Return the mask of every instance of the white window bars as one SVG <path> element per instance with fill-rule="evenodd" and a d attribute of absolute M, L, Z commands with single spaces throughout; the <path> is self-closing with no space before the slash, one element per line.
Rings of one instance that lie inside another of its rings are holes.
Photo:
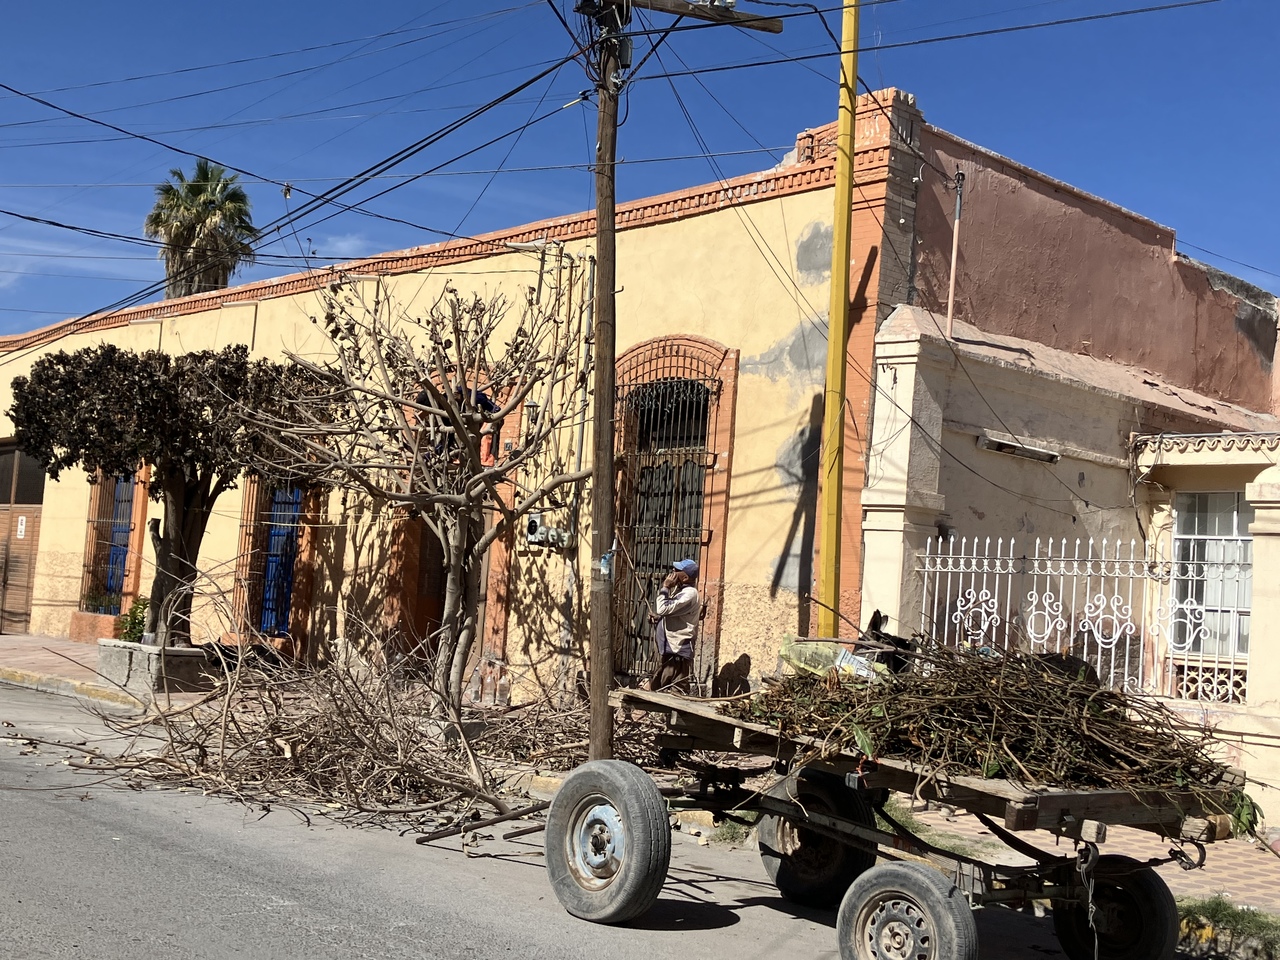
<path fill-rule="evenodd" d="M 1171 621 L 1167 639 L 1173 695 L 1187 699 L 1238 703 L 1246 701 L 1252 584 L 1252 541 L 1247 532 L 1254 511 L 1238 492 L 1217 493 L 1180 493 L 1174 499 L 1173 586 L 1169 607 L 1179 615 Z"/>
<path fill-rule="evenodd" d="M 1150 561 L 1138 542 L 1037 539 L 1029 554 L 1012 538 L 931 538 L 922 557 L 923 595 L 921 630 L 946 644 L 1031 653 L 1067 652 L 1091 663 L 1108 686 L 1204 701 L 1244 703 L 1247 677 L 1247 594 L 1239 584 L 1249 582 L 1249 552 L 1238 544 L 1210 550 L 1234 558 L 1233 563 Z M 1236 629 L 1233 640 L 1220 640 L 1223 608 L 1206 605 L 1226 598 L 1237 604 L 1228 610 Z M 1234 641 L 1236 654 L 1224 657 L 1221 643 Z M 1245 650 L 1239 652 L 1242 628 Z"/>

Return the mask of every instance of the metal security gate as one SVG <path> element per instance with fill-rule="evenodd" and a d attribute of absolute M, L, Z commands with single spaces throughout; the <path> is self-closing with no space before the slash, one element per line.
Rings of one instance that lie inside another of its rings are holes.
<path fill-rule="evenodd" d="M 1106 685 L 1200 702 L 1245 703 L 1248 690 L 1247 631 L 1241 640 L 1241 621 L 1247 623 L 1252 574 L 1251 544 L 1247 537 L 1215 537 L 1208 548 L 1178 545 L 1173 560 L 1152 558 L 1137 541 L 1038 540 L 1024 548 L 1014 538 L 931 538 L 921 559 L 923 583 L 921 631 L 949 645 L 1031 653 L 1069 653 L 1092 664 Z"/>
<path fill-rule="evenodd" d="M 949 645 L 965 645 L 1031 653 L 1069 653 L 1094 665 L 1104 683 L 1120 688 L 1142 689 L 1146 672 L 1142 619 L 1147 562 L 1136 541 L 1122 543 L 1038 540 L 1029 554 L 1020 551 L 1015 539 L 953 538 L 930 540 L 925 559 L 924 631 Z"/>
<path fill-rule="evenodd" d="M 617 672 L 634 682 L 650 675 L 658 665 L 658 652 L 649 613 L 663 580 L 677 560 L 692 559 L 705 568 L 705 549 L 710 539 L 706 491 L 709 470 L 714 461 L 708 443 L 712 413 L 721 388 L 720 380 L 667 377 L 636 383 L 618 384 L 619 456 L 621 467 L 616 518 L 619 541 L 615 578 L 615 661 Z M 699 591 L 706 598 L 706 582 L 699 582 Z"/>
<path fill-rule="evenodd" d="M 299 538 L 302 491 L 298 486 L 274 489 L 266 521 L 262 606 L 258 626 L 259 631 L 268 635 L 282 635 L 288 632 L 290 611 Z"/>

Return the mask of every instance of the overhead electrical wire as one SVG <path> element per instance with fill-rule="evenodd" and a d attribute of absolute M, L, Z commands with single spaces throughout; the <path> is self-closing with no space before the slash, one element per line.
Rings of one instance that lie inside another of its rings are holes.
<path fill-rule="evenodd" d="M 897 127 L 895 121 L 863 78 L 859 76 L 858 81 L 895 133 L 900 144 L 909 150 L 922 162 L 941 175 L 945 184 L 948 174 L 912 144 L 909 136 Z M 935 316 L 930 311 L 929 315 L 953 355 L 954 359 L 983 403 L 1004 429 L 1016 442 L 1022 442 L 982 391 L 950 339 L 943 332 Z M 867 201 L 860 184 L 854 184 L 862 198 L 865 207 L 878 223 L 881 233 L 904 274 L 909 276 L 912 271 L 886 233 L 884 221 L 874 206 Z M 1073 490 L 1044 463 L 1040 462 L 1040 466 L 1060 485 L 1087 508 L 1095 506 L 1090 501 Z M 707 88 L 700 78 L 695 77 L 700 85 L 725 112 L 730 112 Z M 822 17 L 823 25 L 834 45 L 839 48 L 840 42 Z M 1124 507 L 1100 507 L 1097 509 L 1128 509 Z M 771 44 L 764 43 L 768 47 L 774 49 Z"/>
<path fill-rule="evenodd" d="M 398 48 L 437 39 L 462 27 L 456 27 L 441 34 L 434 34 L 371 50 L 362 49 L 335 59 L 294 69 L 270 76 L 240 81 L 215 87 L 206 87 L 195 91 L 111 107 L 97 111 L 94 116 L 129 111 L 162 104 L 182 102 L 317 72 L 360 58 L 382 54 Z M 535 4 L 527 4 L 521 7 L 509 8 L 449 22 L 459 24 L 468 24 L 493 20 L 504 13 L 521 9 Z M 33 119 L 0 123 L 0 128 L 7 129 L 48 124 L 57 121 L 51 118 Z M 423 56 L 437 51 L 434 47 Z M 34 91 L 38 96 L 47 91 Z"/>
<path fill-rule="evenodd" d="M 425 31 L 467 20 L 475 20 L 478 16 L 441 21 L 412 27 L 406 26 L 377 34 L 351 38 L 289 50 L 205 64 L 119 78 L 42 89 L 33 92 L 40 94 L 48 94 L 97 88 L 153 79 L 159 79 L 250 63 L 270 60 L 388 38 L 408 33 Z M 541 5 L 542 0 L 531 0 L 525 3 L 488 12 L 482 16 L 510 13 Z"/>
<path fill-rule="evenodd" d="M 531 79 L 482 105 L 355 175 L 346 177 L 330 190 L 318 194 L 306 193 L 311 198 L 289 217 L 281 218 L 261 228 L 261 233 L 265 235 L 357 188 L 374 175 L 381 174 L 424 150 L 453 132 L 558 70 L 573 59 L 575 54 L 554 63 Z M 0 88 L 54 110 L 95 125 L 106 127 L 131 138 L 141 140 L 190 158 L 214 160 L 204 153 L 196 152 L 83 114 L 0 82 Z M 213 160 L 225 168 L 258 181 L 285 188 L 286 181 L 268 177 L 236 165 Z"/>
<path fill-rule="evenodd" d="M 316 209 L 357 188 L 360 184 L 379 176 L 386 170 L 430 145 L 441 137 L 463 125 L 497 104 L 511 98 L 515 94 L 508 94 L 448 125 L 436 134 L 415 143 L 370 168 L 343 181 L 336 187 L 322 195 L 314 195 L 312 199 L 285 218 L 267 226 L 264 230 L 278 230 L 287 223 L 296 223 L 297 218 Z M 1087 22 L 1161 11 L 1208 4 L 1218 0 L 1186 0 L 1186 2 L 1176 3 L 1097 15 L 1044 22 L 970 33 L 908 41 L 899 44 L 881 45 L 873 49 L 887 49 L 962 39 L 978 36 L 987 36 L 1037 28 Z M 32 94 L 26 94 L 0 83 L 0 89 L 8 89 L 18 95 L 44 103 L 52 108 L 92 123 L 96 122 L 109 128 L 120 129 L 105 121 L 96 121 L 93 117 L 84 116 L 49 103 Z M 196 154 L 172 146 L 140 133 L 137 138 L 188 156 L 196 156 Z M 768 62 L 752 63 L 706 68 L 696 72 L 714 72 L 725 69 L 735 69 L 746 66 L 763 66 Z M 261 181 L 283 186 L 280 181 L 271 178 L 261 177 L 228 165 L 228 169 L 232 169 Z M 552 71 L 547 70 L 516 88 L 516 92 L 525 89 Z M 826 53 L 802 58 L 791 57 L 779 62 L 797 62 L 835 54 Z M 149 290 L 134 296 L 134 301 L 150 295 L 155 290 Z M 636 79 L 656 79 L 664 74 L 641 77 Z M 785 15 L 781 16 L 796 16 L 813 15 L 814 11 L 808 11 L 803 14 Z M 895 2 L 895 0 L 868 0 L 868 3 L 883 2 Z M 555 65 L 554 69 L 574 58 L 569 57 Z M 666 74 L 671 77 L 686 75 L 678 72 Z M 366 203 L 388 191 L 359 202 Z M 827 8 L 829 12 L 841 9 L 840 7 Z M 102 311 L 96 311 L 86 316 L 94 316 Z M 106 310 L 120 309 L 114 305 Z M 707 25 L 690 25 L 690 27 L 711 26 Z M 668 28 L 660 33 L 670 33 Z M 129 130 L 121 133 L 132 134 Z"/>
<path fill-rule="evenodd" d="M 1266 275 L 1280 279 L 1280 273 L 1243 261 L 1224 255 L 1187 241 L 1180 238 L 1176 238 L 1177 245 L 1191 248 L 1218 259 L 1226 261 Z"/>
<path fill-rule="evenodd" d="M 470 112 L 359 172 L 346 178 L 339 184 L 321 194 L 310 194 L 311 199 L 289 214 L 261 228 L 259 235 L 265 237 L 271 233 L 281 234 L 283 228 L 361 186 L 368 176 L 383 173 L 426 149 L 485 113 L 510 99 L 554 73 L 583 52 L 579 49 L 527 80 Z M 64 335 L 73 331 L 83 322 L 91 318 L 99 319 L 138 303 L 165 288 L 172 278 L 166 277 L 126 297 L 121 298 L 106 306 L 69 320 L 60 326 L 66 329 Z M 0 87 L 69 115 L 79 114 L 44 99 L 0 83 Z M 194 153 L 143 135 L 137 135 L 141 139 L 181 154 L 196 157 Z M 115 128 L 124 133 L 131 133 L 108 122 L 81 116 L 88 122 Z M 238 173 L 258 178 L 254 172 L 227 164 L 220 164 Z M 0 361 L 0 367 L 14 361 L 18 356 L 9 356 Z M 380 196 L 409 182 L 405 181 L 375 195 Z M 272 178 L 258 177 L 285 188 L 285 184 Z M 19 355 L 41 348 L 44 342 Z"/>
<path fill-rule="evenodd" d="M 494 168 L 438 171 L 431 175 L 448 177 L 489 175 L 495 173 L 516 173 L 585 170 L 591 169 L 595 164 L 588 162 Z M 97 184 L 67 183 L 0 183 L 0 189 L 136 188 L 154 189 L 154 182 Z M 619 158 L 617 166 L 630 166 L 706 159 L 706 154 L 690 153 L 663 157 Z M 792 144 L 771 147 L 763 146 L 757 148 L 717 151 L 711 156 L 726 157 L 781 153 L 791 149 Z M 342 180 L 341 176 L 326 177 L 290 178 L 288 182 L 294 186 L 306 183 L 327 183 Z M 370 182 L 382 180 L 406 180 L 422 177 L 421 173 L 388 174 L 367 178 Z M 240 183 L 249 184 L 270 182 L 243 176 Z"/>
<path fill-rule="evenodd" d="M 1129 504 L 1118 507 L 1104 507 L 1090 504 L 1064 484 L 1068 493 L 1073 495 L 1069 498 L 1056 498 L 1038 497 L 1027 495 L 999 483 L 977 470 L 949 449 L 940 440 L 935 442 L 922 425 L 916 420 L 911 412 L 904 409 L 875 379 L 854 357 L 847 357 L 849 364 L 874 392 L 883 396 L 912 424 L 919 428 L 927 443 L 935 447 L 940 456 L 944 455 L 955 461 L 959 466 L 1005 494 L 1037 507 L 1067 516 L 1071 515 L 1048 504 L 1056 503 L 1080 502 L 1091 508 L 1100 510 L 1129 509 Z M 774 275 L 794 302 L 800 307 L 807 320 L 825 340 L 828 333 L 813 321 L 813 317 L 820 314 L 791 277 L 788 268 L 780 262 L 749 213 L 738 205 L 734 205 L 733 209 L 737 212 L 747 230 L 748 236 Z M 669 78 L 669 83 L 680 110 L 698 143 L 707 153 L 711 152 L 689 111 L 673 82 Z M 709 159 L 714 173 L 722 183 L 727 185 L 728 181 L 715 163 Z M 871 203 L 863 196 L 863 204 L 879 221 L 883 233 L 883 224 Z M 988 406 L 1003 426 L 1004 422 L 988 402 Z M 851 421 L 856 428 L 857 421 L 850 408 Z M 1050 472 L 1054 479 L 1061 483 L 1061 479 Z M 803 300 L 803 305 L 796 299 L 797 295 Z M 717 100 L 717 104 L 723 109 L 727 109 Z M 982 394 L 975 383 L 973 388 Z M 672 53 L 680 60 L 679 53 Z M 954 352 L 954 345 L 948 344 Z M 773 262 L 777 261 L 777 270 Z M 658 57 L 661 63 L 661 53 Z M 967 367 L 965 372 L 968 377 Z M 1047 468 L 1045 464 L 1040 465 Z"/>
<path fill-rule="evenodd" d="M 277 96 L 290 87 L 301 81 L 294 81 L 294 83 L 290 84 L 284 88 L 276 90 L 266 97 L 263 97 L 223 118 L 222 121 L 230 120 L 251 107 L 263 102 L 273 96 Z M 425 13 L 414 17 L 399 26 L 402 28 L 411 26 L 447 4 L 448 0 L 442 0 Z M 358 48 L 352 53 L 340 58 L 336 61 L 332 61 L 322 66 L 326 67 L 335 65 L 360 53 L 368 44 Z M 64 197 L 63 199 L 37 212 L 38 213 L 44 213 L 49 210 L 55 208 L 61 203 L 65 202 L 70 197 Z M 84 191 L 75 191 L 73 195 Z"/>
<path fill-rule="evenodd" d="M 1181 2 L 1068 18 L 961 33 L 858 47 L 857 53 L 866 53 L 1008 34 L 1038 29 L 1088 23 L 1125 17 L 1157 13 L 1218 3 L 1223 0 L 1181 0 Z M 650 74 L 634 78 L 633 82 L 688 76 L 694 73 L 705 74 L 826 59 L 841 56 L 839 51 L 787 56 L 783 58 L 704 66 L 670 73 Z"/>

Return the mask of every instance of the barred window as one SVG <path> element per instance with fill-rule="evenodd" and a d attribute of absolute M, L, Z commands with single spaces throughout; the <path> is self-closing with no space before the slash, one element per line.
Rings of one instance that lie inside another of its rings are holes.
<path fill-rule="evenodd" d="M 1241 493 L 1231 492 L 1177 493 L 1175 502 L 1174 571 L 1176 600 L 1196 615 L 1179 621 L 1172 640 L 1174 652 L 1212 657 L 1243 658 L 1249 653 L 1252 588 L 1252 539 L 1248 531 L 1255 512 Z"/>
<path fill-rule="evenodd" d="M 243 481 L 244 491 L 234 602 L 238 630 L 280 637 L 294 634 L 299 626 L 291 622 L 297 605 L 295 586 L 301 539 L 305 524 L 307 493 L 296 484 L 273 485 L 251 474 Z"/>
<path fill-rule="evenodd" d="M 120 615 L 129 569 L 129 562 L 134 526 L 134 501 L 137 482 L 133 475 L 99 479 L 92 489 L 88 522 L 88 533 L 79 609 L 88 613 Z"/>

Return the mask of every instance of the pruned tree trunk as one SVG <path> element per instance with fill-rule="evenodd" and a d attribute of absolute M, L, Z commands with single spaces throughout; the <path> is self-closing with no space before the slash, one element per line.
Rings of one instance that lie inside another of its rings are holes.
<path fill-rule="evenodd" d="M 483 532 L 483 519 L 475 514 L 469 520 L 467 532 L 467 551 L 463 574 L 462 594 L 463 600 L 457 627 L 457 639 L 450 662 L 449 687 L 450 695 L 460 704 L 467 681 L 467 669 L 479 629 L 478 614 L 481 595 L 481 575 L 484 555 L 475 550 Z"/>
<path fill-rule="evenodd" d="M 197 564 L 209 517 L 224 484 L 203 476 L 191 482 L 181 475 L 162 478 L 163 521 L 153 518 L 149 524 L 149 531 L 156 556 L 156 569 L 147 616 L 148 632 L 153 632 L 158 646 L 191 646 L 191 616 L 195 587 L 199 573 Z"/>

